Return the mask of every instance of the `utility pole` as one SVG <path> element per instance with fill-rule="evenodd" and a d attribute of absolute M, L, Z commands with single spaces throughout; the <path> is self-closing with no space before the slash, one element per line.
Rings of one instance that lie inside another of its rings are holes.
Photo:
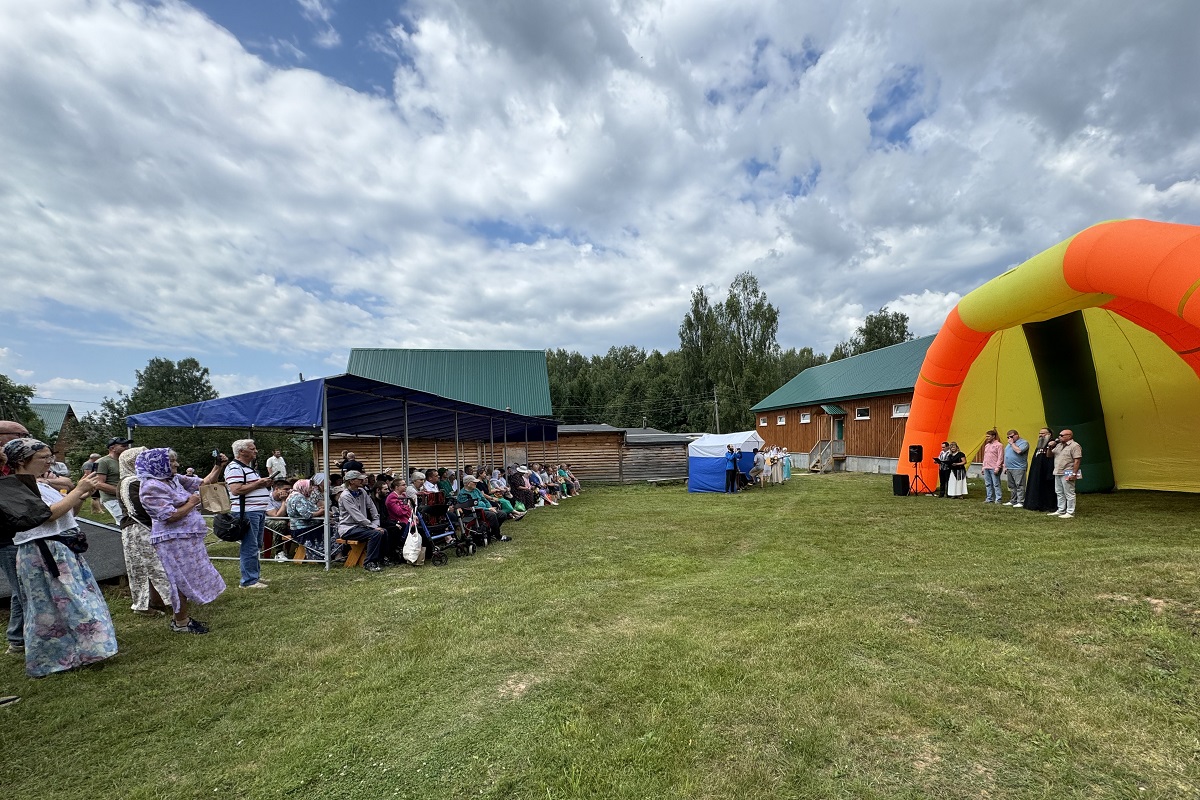
<path fill-rule="evenodd" d="M 718 406 L 717 389 L 714 383 L 713 391 L 714 399 L 714 415 L 716 434 L 720 436 L 719 410 Z"/>

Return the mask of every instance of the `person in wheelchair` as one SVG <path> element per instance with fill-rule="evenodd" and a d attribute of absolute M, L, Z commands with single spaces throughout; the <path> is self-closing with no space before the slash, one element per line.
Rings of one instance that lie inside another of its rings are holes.
<path fill-rule="evenodd" d="M 471 509 L 488 525 L 491 538 L 501 541 L 507 541 L 511 538 L 501 534 L 501 524 L 509 518 L 509 514 L 498 509 L 492 502 L 478 487 L 478 480 L 472 475 L 467 475 L 464 479 L 464 487 L 459 492 L 456 499 L 460 505 Z"/>

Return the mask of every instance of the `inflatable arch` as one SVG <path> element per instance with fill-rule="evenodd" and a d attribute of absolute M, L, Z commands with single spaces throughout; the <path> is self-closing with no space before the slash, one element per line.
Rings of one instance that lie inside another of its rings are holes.
<path fill-rule="evenodd" d="M 915 472 L 908 460 L 909 445 L 923 445 L 926 471 L 942 440 L 956 440 L 969 455 L 977 451 L 986 430 L 1016 428 L 1031 444 L 1044 424 L 1054 431 L 1071 427 L 1084 450 L 1080 492 L 1130 488 L 1200 492 L 1200 272 L 1200 227 L 1131 219 L 1096 225 L 1049 249 L 971 292 L 953 309 L 929 349 L 917 380 L 900 456 L 900 472 Z"/>

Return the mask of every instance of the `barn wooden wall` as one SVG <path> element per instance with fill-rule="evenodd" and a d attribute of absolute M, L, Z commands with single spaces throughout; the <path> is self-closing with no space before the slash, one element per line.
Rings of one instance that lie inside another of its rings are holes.
<path fill-rule="evenodd" d="M 582 481 L 621 482 L 639 482 L 650 480 L 681 479 L 687 476 L 687 444 L 625 445 L 621 433 L 590 433 L 586 434 L 562 434 L 557 442 L 530 442 L 527 453 L 524 443 L 510 444 L 505 452 L 501 441 L 495 444 L 495 463 L 571 463 L 574 474 Z M 371 473 L 387 469 L 398 471 L 402 465 L 402 440 L 383 438 L 381 460 L 379 439 L 347 439 L 331 438 L 331 463 L 340 462 L 342 450 L 351 450 Z M 413 439 L 409 443 L 410 465 L 420 469 L 455 466 L 454 442 Z M 476 465 L 493 463 L 490 443 L 486 441 L 459 442 L 459 463 Z M 313 461 L 319 465 L 323 456 L 320 439 L 313 441 Z"/>
<path fill-rule="evenodd" d="M 403 466 L 402 440 L 383 438 L 382 443 L 382 460 L 380 456 L 380 439 L 350 439 L 330 438 L 331 464 L 340 463 L 342 450 L 353 451 L 369 472 L 378 472 L 385 468 L 397 471 Z M 409 442 L 409 465 L 421 469 L 444 467 L 451 468 L 456 464 L 454 442 L 414 439 Z M 516 444 L 510 443 L 505 451 L 503 442 L 496 442 L 494 446 L 495 463 L 525 463 L 529 460 L 543 462 L 543 443 L 530 441 L 528 455 L 524 443 Z M 459 464 L 488 465 L 493 464 L 493 447 L 489 441 L 459 441 Z M 322 464 L 322 443 L 318 438 L 312 444 L 314 464 Z M 546 461 L 554 461 L 555 442 L 545 444 Z"/>
<path fill-rule="evenodd" d="M 896 458 L 903 440 L 906 417 L 892 417 L 893 404 L 911 403 L 912 392 L 894 395 L 839 401 L 835 404 L 846 411 L 844 433 L 847 455 L 873 457 Z M 807 453 L 822 439 L 831 439 L 831 418 L 817 405 L 758 413 L 756 419 L 759 424 L 756 430 L 769 446 L 776 445 L 787 447 L 791 453 Z M 855 420 L 855 408 L 870 407 L 870 420 Z M 802 412 L 810 412 L 812 421 L 806 425 L 800 422 Z M 779 415 L 786 417 L 783 425 L 776 424 Z M 766 426 L 760 424 L 765 418 Z"/>

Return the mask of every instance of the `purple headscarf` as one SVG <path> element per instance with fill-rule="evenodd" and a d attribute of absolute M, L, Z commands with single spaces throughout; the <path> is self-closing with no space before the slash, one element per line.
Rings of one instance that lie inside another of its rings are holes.
<path fill-rule="evenodd" d="M 170 463 L 170 448 L 155 448 L 146 450 L 137 455 L 135 462 L 136 475 L 139 479 L 152 478 L 162 480 L 170 480 L 174 473 Z"/>

